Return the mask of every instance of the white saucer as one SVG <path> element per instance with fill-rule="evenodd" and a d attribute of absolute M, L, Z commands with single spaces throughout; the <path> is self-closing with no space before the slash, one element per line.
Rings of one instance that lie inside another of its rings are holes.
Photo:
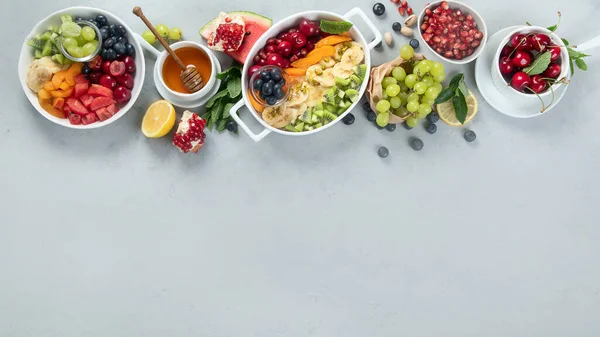
<path fill-rule="evenodd" d="M 493 59 L 501 41 L 509 32 L 518 28 L 518 26 L 512 26 L 500 30 L 489 39 L 486 47 L 477 60 L 475 67 L 475 77 L 479 91 L 485 100 L 496 110 L 508 116 L 518 118 L 528 118 L 540 116 L 546 113 L 557 105 L 566 92 L 567 86 L 563 85 L 556 90 L 554 102 L 548 107 L 544 113 L 541 113 L 541 101 L 525 99 L 519 100 L 509 99 L 500 92 L 493 83 L 491 75 L 491 66 Z M 567 80 L 571 77 L 569 73 Z"/>
<path fill-rule="evenodd" d="M 205 104 L 217 93 L 219 89 L 221 84 L 221 80 L 216 79 L 213 89 L 205 96 L 195 101 L 189 102 L 185 102 L 171 96 L 164 86 L 160 82 L 156 80 L 159 76 L 158 71 L 155 66 L 154 74 L 155 86 L 162 97 L 176 106 L 187 109 L 192 109 L 196 108 Z M 213 63 L 214 61 L 217 73 L 221 73 L 221 66 L 219 60 L 214 57 L 210 57 Z"/>

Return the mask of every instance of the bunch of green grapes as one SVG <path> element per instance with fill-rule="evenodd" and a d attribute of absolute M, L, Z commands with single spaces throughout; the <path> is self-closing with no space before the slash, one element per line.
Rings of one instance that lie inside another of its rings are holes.
<path fill-rule="evenodd" d="M 415 127 L 419 119 L 425 118 L 432 110 L 432 106 L 435 100 L 442 90 L 441 82 L 445 80 L 444 64 L 428 60 L 414 61 L 412 74 L 407 74 L 405 68 L 401 67 L 395 67 L 390 75 L 385 77 L 382 82 L 383 96 L 376 106 L 377 114 L 376 122 L 379 126 L 384 127 L 389 123 L 391 113 L 403 118 L 407 117 L 406 122 L 410 127 Z M 414 49 L 409 45 L 403 45 L 400 50 L 400 56 L 406 60 L 411 60 L 414 55 Z"/>
<path fill-rule="evenodd" d="M 182 30 L 179 28 L 168 28 L 165 24 L 160 24 L 155 26 L 156 31 L 169 43 L 180 41 L 182 38 Z M 156 43 L 157 40 L 153 33 L 149 30 L 147 30 L 142 33 L 142 37 L 149 43 L 152 44 Z"/>

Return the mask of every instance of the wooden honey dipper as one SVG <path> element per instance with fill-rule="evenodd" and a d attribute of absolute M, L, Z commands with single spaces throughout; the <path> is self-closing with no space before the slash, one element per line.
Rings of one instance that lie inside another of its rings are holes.
<path fill-rule="evenodd" d="M 195 66 L 192 65 L 186 66 L 170 47 L 145 16 L 139 6 L 133 7 L 133 13 L 141 19 L 164 47 L 167 52 L 173 57 L 177 64 L 181 67 L 182 71 L 180 75 L 180 78 L 183 84 L 189 91 L 193 93 L 201 90 L 204 86 L 202 75 L 198 71 Z"/>

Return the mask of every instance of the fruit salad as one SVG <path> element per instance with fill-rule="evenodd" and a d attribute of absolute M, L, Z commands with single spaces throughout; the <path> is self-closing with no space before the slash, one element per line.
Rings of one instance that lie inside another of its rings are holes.
<path fill-rule="evenodd" d="M 299 25 L 268 39 L 265 47 L 253 57 L 254 64 L 248 69 L 251 75 L 265 65 L 274 66 L 284 69 L 289 78 L 287 97 L 281 105 L 259 109 L 265 122 L 273 127 L 292 132 L 301 132 L 315 130 L 334 121 L 359 99 L 359 91 L 367 72 L 367 67 L 364 63 L 365 51 L 362 45 L 356 42 L 347 34 L 331 35 L 322 31 L 323 26 L 332 31 L 343 27 L 346 31 L 351 27 L 351 23 L 324 21 L 319 23 L 304 18 Z"/>
<path fill-rule="evenodd" d="M 130 99 L 134 81 L 133 76 L 136 70 L 135 59 L 135 48 L 128 43 L 126 29 L 121 25 L 111 24 L 104 15 L 98 15 L 92 18 L 74 18 L 68 15 L 61 17 L 62 24 L 58 29 L 51 27 L 28 42 L 33 47 L 34 59 L 30 65 L 26 77 L 27 85 L 32 91 L 37 93 L 40 106 L 54 117 L 68 119 L 72 125 L 86 125 L 112 118 Z M 87 63 L 71 62 L 57 47 L 60 42 L 71 56 L 84 57 L 91 47 L 85 47 L 89 44 L 97 49 L 93 42 L 97 41 L 94 28 L 91 32 L 74 23 L 84 21 L 98 28 L 103 44 L 100 53 Z"/>

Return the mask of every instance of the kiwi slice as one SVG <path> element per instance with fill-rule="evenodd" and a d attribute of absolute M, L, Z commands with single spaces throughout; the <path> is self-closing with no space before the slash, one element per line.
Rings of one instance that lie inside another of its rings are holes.
<path fill-rule="evenodd" d="M 338 86 L 342 86 L 345 87 L 349 85 L 350 84 L 350 80 L 349 79 L 345 79 L 338 77 L 335 78 L 335 82 Z"/>
<path fill-rule="evenodd" d="M 315 124 L 320 123 L 321 119 L 315 114 L 314 113 L 311 117 L 311 124 Z"/>
<path fill-rule="evenodd" d="M 47 41 L 46 41 L 43 47 L 41 55 L 42 55 L 42 57 L 48 56 L 52 55 L 52 49 L 53 45 L 51 41 L 49 40 Z"/>
<path fill-rule="evenodd" d="M 313 110 L 313 116 L 317 116 L 319 118 L 323 118 L 324 111 L 322 106 L 321 104 L 321 109 L 317 109 Z"/>
<path fill-rule="evenodd" d="M 323 100 L 325 103 L 326 104 L 334 105 L 336 100 L 336 91 L 335 93 L 336 88 L 329 88 L 331 89 L 327 90 L 323 98 Z"/>
<path fill-rule="evenodd" d="M 303 131 L 305 124 L 304 122 L 301 122 L 297 123 L 294 127 L 295 131 L 299 132 Z"/>
<path fill-rule="evenodd" d="M 353 89 L 349 89 L 345 91 L 346 96 L 352 103 L 356 102 L 359 98 L 359 93 L 357 90 Z"/>
<path fill-rule="evenodd" d="M 42 51 L 38 49 L 36 49 L 34 53 L 34 55 L 35 59 L 39 59 L 43 57 L 42 55 Z"/>
<path fill-rule="evenodd" d="M 287 131 L 293 132 L 297 132 L 297 131 L 293 126 L 288 124 L 289 125 L 287 125 L 283 128 Z"/>
<path fill-rule="evenodd" d="M 314 128 L 317 129 L 322 127 L 324 125 L 322 123 L 318 123 L 314 125 Z"/>
<path fill-rule="evenodd" d="M 337 21 L 321 20 L 320 23 L 320 27 L 322 31 L 331 34 L 341 34 L 349 31 L 352 27 L 352 23 L 345 21 Z"/>
<path fill-rule="evenodd" d="M 302 119 L 305 123 L 312 124 L 312 109 L 307 109 L 304 114 L 303 113 Z"/>
<path fill-rule="evenodd" d="M 38 38 L 40 37 L 34 37 L 28 41 L 28 45 L 35 48 L 35 49 L 42 50 L 44 46 L 45 42 L 40 39 Z"/>
<path fill-rule="evenodd" d="M 52 56 L 52 60 L 53 60 L 58 63 L 62 65 L 64 65 L 65 59 L 64 55 L 57 53 Z"/>
<path fill-rule="evenodd" d="M 333 121 L 337 118 L 337 115 L 334 113 L 328 110 L 325 110 L 324 113 L 323 122 L 326 124 Z"/>
<path fill-rule="evenodd" d="M 356 67 L 354 71 L 355 73 L 361 81 L 360 82 L 361 84 L 364 79 L 366 75 L 367 71 L 367 67 L 365 64 L 361 64 Z"/>
<path fill-rule="evenodd" d="M 50 40 L 52 36 L 53 32 L 52 30 L 45 30 L 39 37 L 39 39 L 45 42 L 46 41 Z"/>

